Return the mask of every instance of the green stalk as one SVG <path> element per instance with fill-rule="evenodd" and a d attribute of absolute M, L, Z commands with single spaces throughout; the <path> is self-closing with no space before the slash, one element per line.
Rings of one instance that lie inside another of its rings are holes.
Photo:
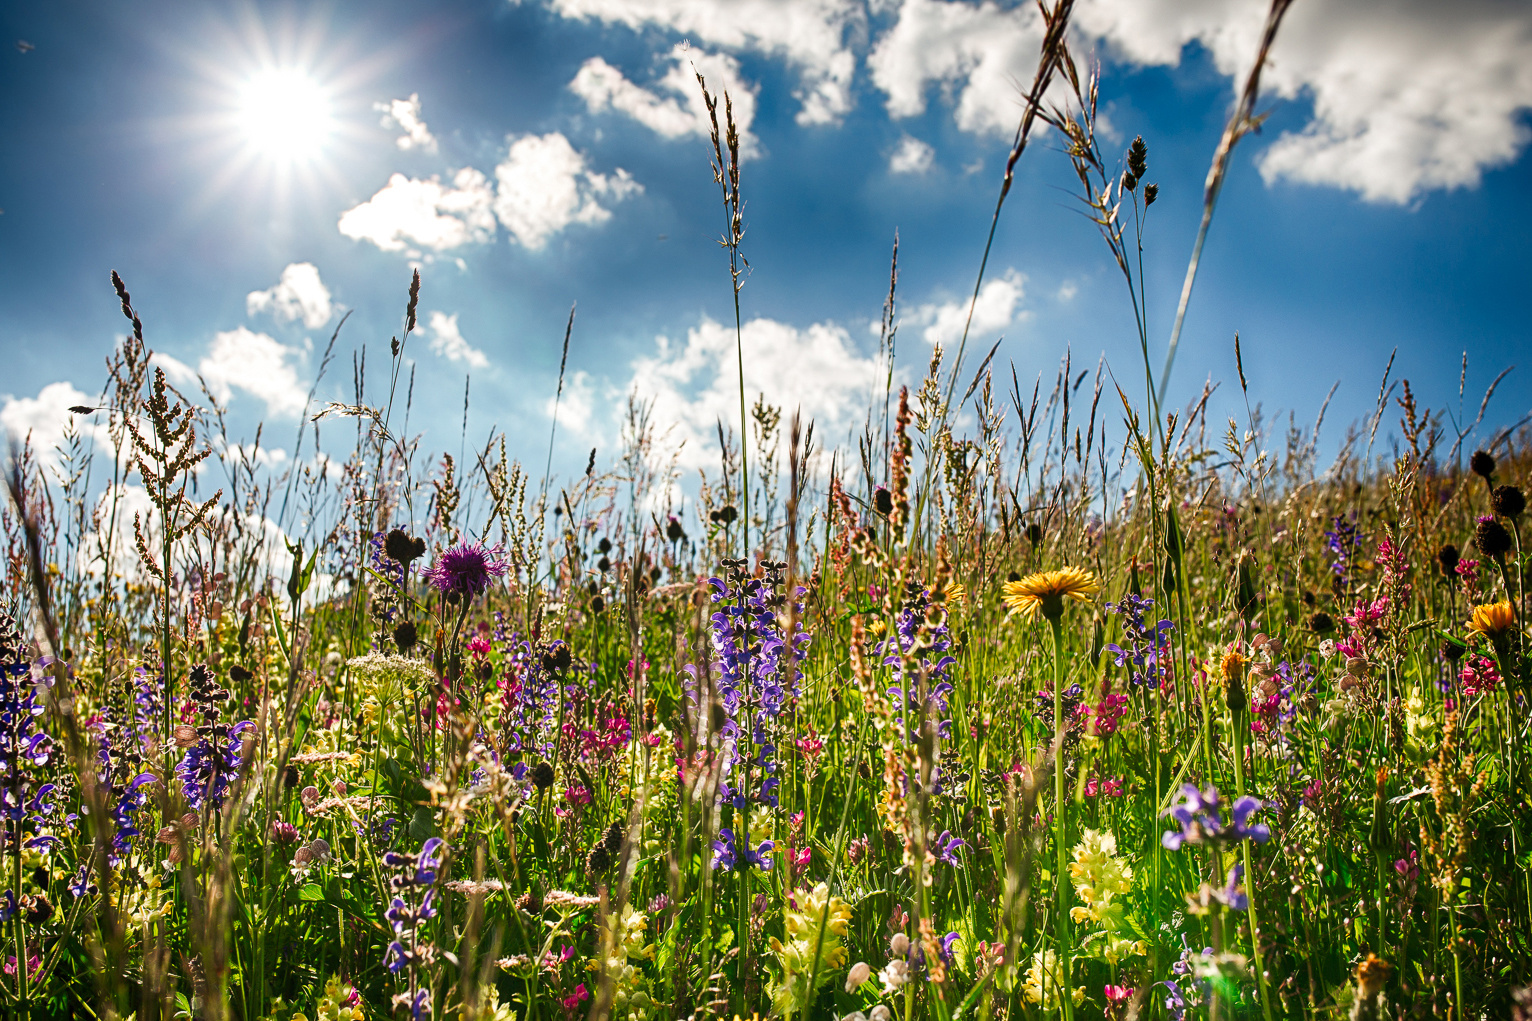
<path fill-rule="evenodd" d="M 1262 954 L 1260 949 L 1256 894 L 1250 840 L 1241 841 L 1243 864 L 1248 903 L 1251 955 L 1256 971 L 1264 1021 L 1272 1021 L 1269 993 Z M 1236 708 L 1231 706 L 1231 712 L 1236 790 L 1237 797 L 1244 797 L 1246 793 L 1244 758 L 1246 743 L 1246 731 L 1244 718 L 1248 711 L 1248 704 L 1243 704 Z M 1381 900 L 1380 896 L 1380 935 L 1381 931 Z"/>
<path fill-rule="evenodd" d="M 1060 972 L 1060 998 L 1062 1015 L 1065 1021 L 1072 1021 L 1071 968 L 1072 947 L 1068 905 L 1070 888 L 1066 878 L 1066 804 L 1064 798 L 1062 693 L 1064 676 L 1062 646 L 1062 633 L 1060 616 L 1050 616 L 1054 653 L 1054 770 L 1055 793 L 1054 836 L 1056 848 L 1056 870 L 1054 881 L 1056 908 L 1056 951 Z"/>

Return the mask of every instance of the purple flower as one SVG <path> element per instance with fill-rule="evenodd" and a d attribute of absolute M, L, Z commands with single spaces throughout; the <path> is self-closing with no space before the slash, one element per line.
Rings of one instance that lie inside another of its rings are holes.
<path fill-rule="evenodd" d="M 742 847 L 737 843 L 735 835 L 731 829 L 726 828 L 719 830 L 719 839 L 713 842 L 714 856 L 712 864 L 714 868 L 720 868 L 724 871 L 744 871 L 753 865 L 764 871 L 769 871 L 773 867 L 772 859 L 766 854 L 774 849 L 774 842 L 765 839 L 754 851 L 747 844 Z"/>
<path fill-rule="evenodd" d="M 1249 899 L 1248 894 L 1240 884 L 1243 873 L 1243 863 L 1237 863 L 1227 872 L 1227 883 L 1223 888 L 1215 892 L 1214 896 L 1220 901 L 1232 909 L 1238 911 L 1247 911 L 1249 906 Z"/>
<path fill-rule="evenodd" d="M 1163 984 L 1166 990 L 1167 995 L 1165 1003 L 1165 1008 L 1168 1015 L 1176 1021 L 1181 1021 L 1185 1016 L 1187 1005 L 1177 983 L 1172 980 L 1165 980 Z"/>
<path fill-rule="evenodd" d="M 1269 828 L 1263 824 L 1250 824 L 1249 818 L 1264 806 L 1262 800 L 1246 795 L 1233 802 L 1230 823 L 1225 824 L 1222 808 L 1223 800 L 1215 785 L 1202 792 L 1193 784 L 1185 784 L 1182 789 L 1183 801 L 1165 812 L 1181 825 L 1181 831 L 1167 831 L 1162 838 L 1163 847 L 1173 851 L 1179 850 L 1185 843 L 1219 846 L 1250 838 L 1262 844 L 1270 837 Z"/>
<path fill-rule="evenodd" d="M 1159 659 L 1169 653 L 1168 632 L 1174 629 L 1173 621 L 1162 619 L 1151 625 L 1147 622 L 1147 614 L 1154 604 L 1153 599 L 1129 592 L 1116 604 L 1107 604 L 1107 610 L 1120 614 L 1127 648 L 1114 644 L 1108 644 L 1103 648 L 1113 654 L 1118 667 L 1130 665 L 1130 683 L 1135 686 L 1146 686 L 1152 689 L 1159 686 Z"/>
<path fill-rule="evenodd" d="M 498 546 L 487 548 L 480 542 L 462 542 L 443 551 L 435 563 L 423 573 L 424 579 L 440 592 L 470 599 L 482 595 L 488 588 L 492 580 L 502 577 L 508 572 L 509 565 L 503 558 L 503 547 Z"/>
<path fill-rule="evenodd" d="M 966 844 L 962 839 L 952 836 L 949 831 L 943 831 L 935 843 L 936 856 L 939 861 L 958 867 L 961 863 L 955 852 Z"/>

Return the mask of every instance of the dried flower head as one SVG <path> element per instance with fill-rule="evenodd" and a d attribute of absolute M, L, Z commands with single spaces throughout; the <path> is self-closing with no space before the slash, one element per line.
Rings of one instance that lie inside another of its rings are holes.
<path fill-rule="evenodd" d="M 1100 591 L 1100 584 L 1092 573 L 1078 567 L 1070 566 L 1055 570 L 1034 573 L 1018 581 L 1004 583 L 1002 600 L 1011 613 L 1022 613 L 1030 618 L 1035 618 L 1039 612 L 1049 620 L 1058 620 L 1062 615 L 1066 597 L 1084 603 Z"/>
<path fill-rule="evenodd" d="M 1519 487 L 1512 485 L 1501 485 L 1492 490 L 1491 505 L 1496 515 L 1507 518 L 1518 518 L 1526 509 L 1526 499 L 1523 492 Z"/>
<path fill-rule="evenodd" d="M 1492 517 L 1484 517 L 1479 520 L 1475 531 L 1474 546 L 1487 557 L 1498 562 L 1512 547 L 1512 539 L 1505 527 Z"/>
<path fill-rule="evenodd" d="M 1488 480 L 1494 473 L 1496 466 L 1496 459 L 1487 452 L 1482 450 L 1476 450 L 1472 455 L 1470 461 L 1470 468 L 1472 472 Z"/>

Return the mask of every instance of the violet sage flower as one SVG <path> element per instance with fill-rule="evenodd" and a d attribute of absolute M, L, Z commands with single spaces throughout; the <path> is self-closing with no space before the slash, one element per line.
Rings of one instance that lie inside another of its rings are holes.
<path fill-rule="evenodd" d="M 1214 785 L 1202 792 L 1193 783 L 1182 786 L 1183 801 L 1164 812 L 1180 823 L 1181 829 L 1164 832 L 1162 846 L 1174 852 L 1185 844 L 1200 844 L 1218 847 L 1249 839 L 1263 844 L 1270 836 L 1269 828 L 1262 823 L 1250 824 L 1250 817 L 1265 806 L 1260 799 L 1248 795 L 1237 799 L 1231 807 L 1228 823 L 1224 817 L 1224 800 Z"/>

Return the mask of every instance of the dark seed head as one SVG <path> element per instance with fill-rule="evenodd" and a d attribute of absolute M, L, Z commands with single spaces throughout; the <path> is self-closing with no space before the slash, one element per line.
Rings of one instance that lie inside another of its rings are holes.
<path fill-rule="evenodd" d="M 542 657 L 542 663 L 544 670 L 550 673 L 560 673 L 568 669 L 572 662 L 569 646 L 561 641 L 556 641 L 548 646 L 544 651 Z"/>
<path fill-rule="evenodd" d="M 519 909 L 529 914 L 537 915 L 542 911 L 542 896 L 533 888 L 524 892 L 518 899 L 516 904 Z"/>
<path fill-rule="evenodd" d="M 1484 556 L 1499 562 L 1512 547 L 1512 539 L 1508 531 L 1496 519 L 1487 517 L 1480 520 L 1475 531 L 1474 545 Z"/>
<path fill-rule="evenodd" d="M 1496 515 L 1507 518 L 1517 518 L 1525 511 L 1526 505 L 1525 493 L 1518 487 L 1507 484 L 1495 488 L 1492 492 L 1491 505 Z"/>
<path fill-rule="evenodd" d="M 586 870 L 588 874 L 595 876 L 605 872 L 612 865 L 612 855 L 607 849 L 604 843 L 597 843 L 590 851 L 586 860 Z"/>
<path fill-rule="evenodd" d="M 598 569 L 603 573 L 608 572 L 611 568 L 611 561 L 605 556 L 603 556 L 598 560 L 597 565 Z"/>
<path fill-rule="evenodd" d="M 1477 450 L 1470 456 L 1470 468 L 1472 472 L 1486 479 L 1490 478 L 1494 473 L 1496 466 L 1495 458 L 1487 452 L 1482 450 Z"/>
<path fill-rule="evenodd" d="M 673 543 L 682 541 L 686 538 L 686 534 L 678 518 L 671 517 L 667 524 L 666 531 L 667 539 Z"/>
<path fill-rule="evenodd" d="M 554 769 L 546 762 L 539 762 L 530 770 L 530 777 L 534 785 L 540 790 L 547 790 L 553 785 L 555 778 Z"/>
<path fill-rule="evenodd" d="M 1143 193 L 1146 207 L 1153 204 L 1157 198 L 1158 190 L 1158 186 L 1155 182 L 1145 186 Z"/>
<path fill-rule="evenodd" d="M 1007 573 L 1007 582 L 1017 582 L 1022 578 L 1018 571 L 1011 571 Z"/>
<path fill-rule="evenodd" d="M 1137 136 L 1130 146 L 1127 158 L 1128 171 L 1136 177 L 1141 178 L 1147 173 L 1147 147 L 1141 136 Z"/>
<path fill-rule="evenodd" d="M 1447 543 L 1440 548 L 1437 554 L 1437 560 L 1443 574 L 1449 577 L 1454 576 L 1461 558 L 1459 549 L 1453 544 Z"/>
<path fill-rule="evenodd" d="M 400 623 L 394 628 L 392 637 L 400 653 L 407 654 L 416 644 L 418 640 L 418 631 L 415 622 L 406 620 Z"/>
<path fill-rule="evenodd" d="M 605 554 L 609 553 L 612 548 L 612 544 L 608 538 L 604 537 L 598 542 L 597 547 L 600 553 Z"/>
<path fill-rule="evenodd" d="M 890 491 L 883 487 L 877 487 L 874 492 L 874 508 L 880 515 L 887 516 L 893 511 L 893 500 Z"/>
<path fill-rule="evenodd" d="M 1034 523 L 1027 526 L 1026 532 L 1026 536 L 1031 545 L 1035 548 L 1039 546 L 1043 539 L 1043 530 L 1040 524 Z"/>
<path fill-rule="evenodd" d="M 1317 611 L 1309 617 L 1307 624 L 1309 630 L 1317 634 L 1327 634 L 1334 630 L 1334 622 L 1331 616 L 1323 611 Z"/>
<path fill-rule="evenodd" d="M 609 826 L 603 838 L 603 846 L 610 852 L 615 855 L 621 848 L 625 834 L 622 822 L 616 821 Z"/>

